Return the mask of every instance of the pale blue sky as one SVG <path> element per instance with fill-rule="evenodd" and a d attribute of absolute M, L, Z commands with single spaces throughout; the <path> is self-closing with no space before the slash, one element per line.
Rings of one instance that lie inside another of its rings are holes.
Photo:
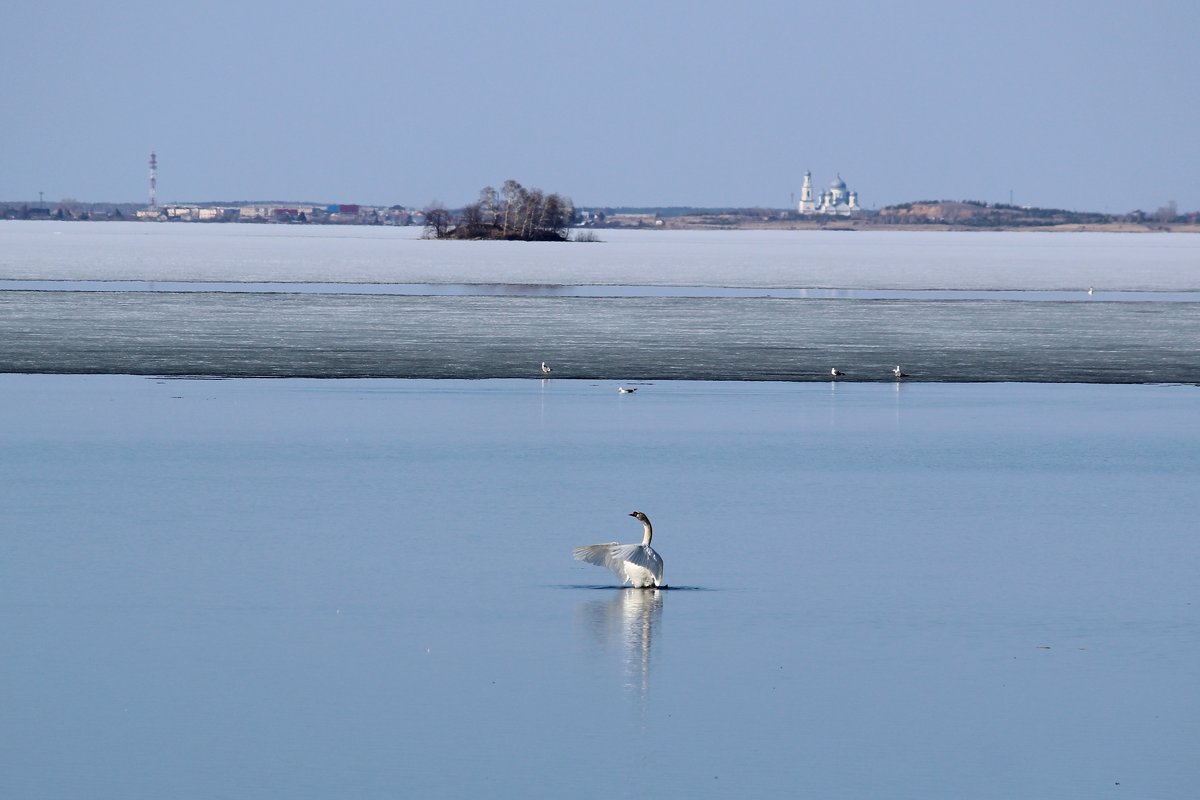
<path fill-rule="evenodd" d="M 481 186 L 510 178 L 571 196 L 580 205 L 786 206 L 809 168 L 819 189 L 839 172 L 868 208 L 915 199 L 978 199 L 1102 211 L 1153 210 L 1174 199 L 1182 210 L 1200 210 L 1200 3 L 1190 2 L 851 2 L 527 2 L 210 2 L 4 3 L 0 11 L 0 199 L 145 201 L 148 152 L 159 153 L 159 201 L 277 199 L 417 205 L 436 199 L 455 206 L 473 199 Z"/>

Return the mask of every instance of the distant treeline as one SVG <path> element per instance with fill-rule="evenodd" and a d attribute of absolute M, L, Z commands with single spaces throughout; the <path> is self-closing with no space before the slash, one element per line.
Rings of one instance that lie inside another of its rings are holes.
<path fill-rule="evenodd" d="M 884 224 L 950 224 L 969 227 L 1041 227 L 1070 224 L 1085 225 L 1093 224 L 1127 223 L 1146 224 L 1156 222 L 1161 223 L 1194 224 L 1200 213 L 1180 214 L 1173 202 L 1151 213 L 1138 210 L 1119 215 L 1061 209 L 1030 207 L 970 200 L 924 200 L 892 205 L 876 212 L 875 220 Z"/>
<path fill-rule="evenodd" d="M 568 230 L 574 220 L 575 210 L 571 200 L 555 193 L 548 194 L 539 189 L 523 187 L 519 182 L 509 179 L 499 191 L 489 185 L 482 189 L 478 200 L 454 213 L 437 202 L 425 209 L 426 234 L 434 238 L 519 240 L 517 241 L 567 241 Z"/>
<path fill-rule="evenodd" d="M 110 220 L 121 221 L 134 218 L 140 205 L 130 203 L 123 204 L 113 203 L 82 203 L 71 199 L 57 203 L 48 203 L 12 202 L 0 203 L 0 219 L 17 220 L 54 220 L 58 221 L 71 220 Z"/>
<path fill-rule="evenodd" d="M 594 212 L 609 215 L 626 215 L 657 216 L 663 218 L 670 218 L 690 216 L 702 216 L 723 215 L 753 217 L 776 216 L 789 213 L 787 209 L 772 209 L 757 207 L 752 208 L 740 207 L 717 208 L 707 207 L 595 207 Z"/>

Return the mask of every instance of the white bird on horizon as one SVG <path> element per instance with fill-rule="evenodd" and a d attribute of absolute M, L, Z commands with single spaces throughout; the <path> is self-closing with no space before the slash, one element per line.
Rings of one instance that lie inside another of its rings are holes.
<path fill-rule="evenodd" d="M 628 514 L 643 523 L 644 535 L 642 544 L 620 544 L 616 542 L 579 547 L 574 549 L 573 554 L 576 560 L 608 568 L 624 583 L 629 583 L 635 588 L 663 587 L 663 560 L 651 546 L 653 531 L 649 518 L 639 510 Z"/>
<path fill-rule="evenodd" d="M 897 364 L 892 371 L 896 379 L 908 377 L 907 373 L 902 372 L 901 367 Z"/>
<path fill-rule="evenodd" d="M 541 371 L 544 375 L 549 375 L 552 371 L 550 367 L 543 360 L 540 365 Z"/>

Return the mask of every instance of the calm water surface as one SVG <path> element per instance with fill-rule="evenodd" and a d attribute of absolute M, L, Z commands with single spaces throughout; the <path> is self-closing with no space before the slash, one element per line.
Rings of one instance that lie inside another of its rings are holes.
<path fill-rule="evenodd" d="M 0 796 L 18 798 L 277 798 L 448 796 L 948 798 L 1184 798 L 1195 793 L 1200 726 L 1197 503 L 1200 395 L 1195 387 L 1046 385 L 647 383 L 631 396 L 602 381 L 168 380 L 115 376 L 0 375 L 0 496 L 5 556 L 1 559 Z M 573 545 L 639 537 L 632 509 L 651 515 L 671 591 L 615 590 L 609 573 L 570 560 Z"/>

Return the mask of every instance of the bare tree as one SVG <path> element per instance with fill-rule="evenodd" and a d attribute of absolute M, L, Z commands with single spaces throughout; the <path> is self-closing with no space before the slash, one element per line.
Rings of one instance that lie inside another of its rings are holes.
<path fill-rule="evenodd" d="M 541 217 L 544 201 L 544 193 L 540 190 L 534 189 L 526 192 L 521 210 L 520 237 L 526 240 L 536 239 L 535 234 Z"/>
<path fill-rule="evenodd" d="M 486 222 L 483 204 L 478 202 L 464 207 L 458 225 L 455 229 L 456 234 L 469 238 L 485 238 L 490 225 Z"/>
<path fill-rule="evenodd" d="M 566 239 L 566 230 L 569 226 L 573 212 L 572 203 L 555 192 L 545 197 L 538 226 L 539 234 L 538 238 L 557 239 Z"/>
<path fill-rule="evenodd" d="M 444 205 L 435 201 L 424 210 L 425 220 L 425 236 L 432 234 L 435 238 L 444 238 L 450 229 L 451 215 Z"/>
<path fill-rule="evenodd" d="M 491 186 L 486 186 L 481 190 L 478 202 L 483 220 L 488 225 L 492 227 L 496 226 L 498 221 L 500 204 L 499 195 L 496 189 Z"/>
<path fill-rule="evenodd" d="M 507 239 L 512 229 L 516 227 L 519 213 L 524 203 L 525 190 L 517 181 L 510 179 L 505 181 L 502 187 L 503 209 L 502 236 Z"/>

